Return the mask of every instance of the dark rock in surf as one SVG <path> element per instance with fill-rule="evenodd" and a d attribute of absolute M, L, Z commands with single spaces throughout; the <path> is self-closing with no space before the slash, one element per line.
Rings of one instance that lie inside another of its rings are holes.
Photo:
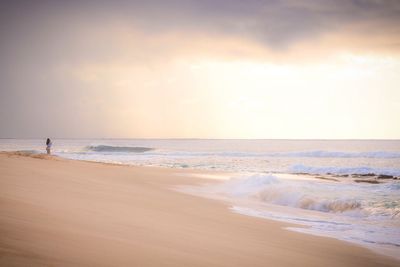
<path fill-rule="evenodd" d="M 394 179 L 395 177 L 391 175 L 380 175 L 376 178 L 381 179 Z"/>
<path fill-rule="evenodd" d="M 373 173 L 368 173 L 366 174 L 361 174 L 358 176 L 366 177 L 370 177 L 377 176 Z"/>
<path fill-rule="evenodd" d="M 376 180 L 368 180 L 356 179 L 358 180 L 354 180 L 354 182 L 359 183 L 363 183 L 376 184 L 380 184 L 380 182 Z"/>

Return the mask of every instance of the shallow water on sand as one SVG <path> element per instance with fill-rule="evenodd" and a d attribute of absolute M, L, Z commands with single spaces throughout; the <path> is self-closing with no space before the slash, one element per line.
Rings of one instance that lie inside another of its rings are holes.
<path fill-rule="evenodd" d="M 310 228 L 290 228 L 293 230 L 332 237 L 357 243 L 393 256 L 400 255 L 400 179 L 400 140 L 365 140 L 227 140 L 175 139 L 171 140 L 153 139 L 55 139 L 53 143 L 52 153 L 64 158 L 146 166 L 159 166 L 177 168 L 188 168 L 224 171 L 235 174 L 223 177 L 225 181 L 218 184 L 213 183 L 202 187 L 185 187 L 184 192 L 231 201 L 233 212 L 305 225 Z M 45 153 L 45 140 L 0 139 L 0 151 L 27 151 L 31 153 Z"/>

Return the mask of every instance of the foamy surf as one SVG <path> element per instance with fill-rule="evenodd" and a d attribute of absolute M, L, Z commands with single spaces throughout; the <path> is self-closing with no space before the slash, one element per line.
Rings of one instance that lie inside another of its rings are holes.
<path fill-rule="evenodd" d="M 141 153 L 153 150 L 153 148 L 146 147 L 142 147 L 122 146 L 118 146 L 102 145 L 99 145 L 95 146 L 89 146 L 85 148 L 89 151 L 98 152 L 111 152 L 130 153 Z"/>
<path fill-rule="evenodd" d="M 203 187 L 185 188 L 185 192 L 232 202 L 233 211 L 249 215 L 301 224 L 309 227 L 295 229 L 303 232 L 334 237 L 371 247 L 379 251 L 396 251 L 399 256 L 400 222 L 399 198 L 400 192 L 400 140 L 381 141 L 371 140 L 367 141 L 355 140 L 344 141 L 332 140 L 173 140 L 149 139 L 53 139 L 52 153 L 58 156 L 71 159 L 142 166 L 159 166 L 163 167 L 207 170 L 207 178 L 227 179 L 222 183 Z M 35 151 L 35 153 L 45 153 L 44 140 L 0 139 L 0 150 L 13 151 Z M 224 176 L 213 177 L 208 174 L 215 170 L 238 174 L 231 180 Z"/>
<path fill-rule="evenodd" d="M 280 175 L 260 174 L 251 174 L 253 175 L 233 178 L 223 183 L 204 188 L 210 192 L 230 198 L 245 198 L 260 202 L 283 206 L 288 206 L 300 209 L 313 210 L 321 212 L 336 213 L 341 213 L 351 216 L 369 217 L 370 216 L 380 216 L 390 218 L 398 218 L 400 215 L 400 183 L 375 185 L 367 184 L 361 185 L 350 183 L 320 181 L 319 179 L 302 179 L 295 176 L 280 178 Z"/>
<path fill-rule="evenodd" d="M 218 184 L 214 183 L 199 187 L 181 187 L 180 190 L 187 193 L 228 201 L 232 204 L 232 211 L 247 215 L 299 224 L 310 228 L 299 228 L 295 227 L 289 229 L 312 234 L 332 237 L 359 244 L 383 253 L 398 257 L 400 250 L 400 182 L 376 185 L 370 184 L 361 185 L 345 182 L 335 182 L 291 175 L 249 174 L 245 176 L 238 176 Z"/>
<path fill-rule="evenodd" d="M 324 217 L 320 215 L 307 214 L 306 216 L 303 214 L 299 215 L 295 212 L 289 210 L 285 213 L 277 211 L 272 212 L 265 208 L 250 208 L 242 206 L 232 206 L 231 211 L 244 215 L 296 224 L 303 227 L 286 227 L 286 229 L 307 234 L 334 238 L 356 244 L 370 249 L 376 252 L 398 259 L 400 259 L 399 249 L 400 251 L 398 223 L 391 227 L 385 227 L 373 221 L 359 221 L 352 218 L 341 218 L 337 216 L 328 216 Z"/>

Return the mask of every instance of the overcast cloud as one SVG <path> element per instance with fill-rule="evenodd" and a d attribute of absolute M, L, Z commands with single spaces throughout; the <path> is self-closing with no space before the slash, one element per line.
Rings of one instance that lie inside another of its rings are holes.
<path fill-rule="evenodd" d="M 116 90 L 113 94 L 117 99 L 111 100 L 109 105 L 118 105 L 125 96 L 111 85 L 101 84 L 89 84 L 77 78 L 74 71 L 87 66 L 104 66 L 120 64 L 133 67 L 138 66 L 142 69 L 133 75 L 143 72 L 159 75 L 168 69 L 168 61 L 182 55 L 203 55 L 208 53 L 215 57 L 233 54 L 239 60 L 245 60 L 254 49 L 246 48 L 254 45 L 258 50 L 265 50 L 267 55 L 283 54 L 300 44 L 306 44 L 308 51 L 319 50 L 318 41 L 334 35 L 342 47 L 349 47 L 350 52 L 383 53 L 396 56 L 400 51 L 400 1 L 394 0 L 302 0 L 248 0 L 156 1 L 121 1 L 1 1 L 0 14 L 0 137 L 38 137 L 44 134 L 63 136 L 96 136 L 113 135 L 102 128 L 101 120 L 106 119 L 105 105 L 96 101 Z M 92 123 L 96 120 L 95 127 L 81 127 Z M 361 41 L 355 45 L 353 38 Z M 135 87 L 133 91 L 141 88 Z"/>

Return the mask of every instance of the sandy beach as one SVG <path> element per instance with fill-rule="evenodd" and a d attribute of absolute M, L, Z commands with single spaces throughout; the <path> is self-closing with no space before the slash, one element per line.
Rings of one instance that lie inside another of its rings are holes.
<path fill-rule="evenodd" d="M 43 155 L 32 157 L 10 153 L 0 153 L 0 266 L 292 266 L 399 266 L 398 261 L 375 253 L 367 249 L 337 240 L 293 232 L 283 229 L 288 224 L 231 213 L 227 204 L 181 193 L 171 189 L 178 185 L 204 183 L 202 179 L 192 177 L 187 170 L 124 166 L 68 160 Z"/>

